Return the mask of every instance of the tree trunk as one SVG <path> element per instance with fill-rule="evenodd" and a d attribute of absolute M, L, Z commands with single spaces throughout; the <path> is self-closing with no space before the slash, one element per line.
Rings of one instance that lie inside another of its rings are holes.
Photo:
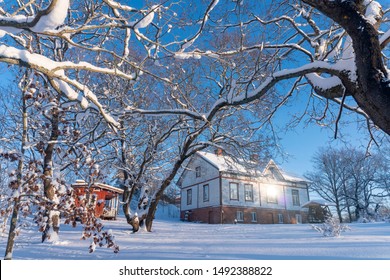
<path fill-rule="evenodd" d="M 184 161 L 188 158 L 186 157 L 188 156 L 182 155 L 178 161 L 175 164 L 170 174 L 162 183 L 159 189 L 153 198 L 148 210 L 148 214 L 147 214 L 145 222 L 146 224 L 146 230 L 149 232 L 153 231 L 152 230 L 153 221 L 154 219 L 158 204 L 164 192 L 176 175 Z"/>
<path fill-rule="evenodd" d="M 342 213 L 341 209 L 339 205 L 336 205 L 336 209 L 338 217 L 338 218 L 341 224 L 343 222 Z"/>
<path fill-rule="evenodd" d="M 126 188 L 123 194 L 123 199 L 124 203 L 122 207 L 127 223 L 133 227 L 133 231 L 134 233 L 139 231 L 139 220 L 137 216 L 132 216 L 130 212 L 130 205 L 133 194 L 133 192 L 134 186 L 133 186 L 130 191 L 126 186 Z"/>
<path fill-rule="evenodd" d="M 18 163 L 17 186 L 17 188 L 21 187 L 24 162 L 24 156 L 26 144 L 27 142 L 28 118 L 26 102 L 24 98 L 24 93 L 22 99 L 22 123 L 23 129 L 22 133 L 21 150 L 21 156 Z M 5 260 L 12 260 L 13 251 L 16 235 L 15 231 L 17 227 L 18 218 L 19 212 L 19 204 L 21 199 L 20 195 L 15 198 L 10 226 L 8 237 L 5 254 Z"/>
<path fill-rule="evenodd" d="M 18 198 L 15 198 L 13 209 L 10 226 L 8 237 L 5 254 L 4 260 L 11 260 L 12 258 L 14 244 L 16 236 L 16 232 L 15 232 L 17 224 L 19 209 L 20 197 L 16 197 Z"/>
<path fill-rule="evenodd" d="M 42 235 L 42 241 L 43 243 L 46 239 L 50 239 L 51 229 L 54 234 L 58 235 L 60 226 L 60 219 L 58 210 L 55 202 L 56 194 L 56 189 L 52 183 L 53 169 L 53 161 L 54 149 L 59 136 L 59 112 L 58 108 L 52 108 L 51 131 L 51 135 L 46 148 L 44 152 L 44 193 L 45 197 L 51 201 L 51 205 L 47 205 L 46 215 L 48 219 L 47 225 Z"/>

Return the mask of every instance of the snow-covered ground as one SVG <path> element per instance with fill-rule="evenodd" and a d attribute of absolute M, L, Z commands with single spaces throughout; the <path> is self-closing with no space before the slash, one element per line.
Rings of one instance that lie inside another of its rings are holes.
<path fill-rule="evenodd" d="M 61 226 L 60 240 L 55 243 L 41 243 L 39 233 L 34 229 L 24 232 L 17 238 L 13 259 L 58 260 L 185 260 L 229 259 L 298 260 L 368 260 L 390 260 L 390 223 L 376 223 L 354 224 L 350 225 L 351 230 L 336 238 L 325 237 L 313 230 L 309 224 L 291 225 L 252 225 L 236 224 L 214 225 L 182 222 L 177 219 L 158 219 L 154 222 L 153 233 L 142 231 L 132 235 L 128 225 L 123 217 L 119 217 L 117 221 L 105 221 L 105 228 L 111 228 L 121 251 L 117 254 L 113 254 L 111 249 L 99 248 L 93 253 L 88 252 L 90 240 L 81 240 L 81 227 L 73 228 L 67 225 Z M 4 253 L 6 242 L 6 237 L 0 237 L 0 250 Z"/>

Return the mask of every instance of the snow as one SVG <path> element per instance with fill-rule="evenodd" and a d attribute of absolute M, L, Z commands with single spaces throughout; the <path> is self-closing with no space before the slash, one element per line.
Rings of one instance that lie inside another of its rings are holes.
<path fill-rule="evenodd" d="M 145 28 L 151 24 L 154 18 L 154 14 L 155 14 L 153 10 L 156 8 L 157 8 L 157 6 L 153 6 L 151 10 L 153 11 L 148 12 L 148 14 L 137 23 L 134 27 L 136 29 Z"/>
<path fill-rule="evenodd" d="M 63 24 L 67 16 L 68 11 L 69 7 L 69 0 L 63 0 L 61 1 L 57 1 L 57 3 L 54 7 L 50 12 L 49 14 L 42 17 L 40 19 L 37 23 L 31 30 L 34 32 L 43 32 L 55 29 L 57 27 Z"/>
<path fill-rule="evenodd" d="M 35 25 L 31 27 L 31 31 L 36 32 L 43 32 L 53 30 L 59 26 L 63 24 L 66 18 L 70 2 L 69 0 L 62 0 L 57 2 L 56 4 L 48 14 L 41 17 Z M 5 21 L 21 23 L 31 23 L 34 19 L 34 17 L 28 17 L 20 15 L 17 15 L 9 17 L 0 16 L 0 20 Z M 7 32 L 8 33 L 16 34 L 22 31 L 22 29 L 10 27 L 0 27 L 0 38 L 4 36 Z"/>
<path fill-rule="evenodd" d="M 214 166 L 220 170 L 218 171 L 234 171 L 242 173 L 248 173 L 248 168 L 238 163 L 228 156 L 222 155 L 219 156 L 214 153 L 206 152 L 202 151 L 196 153 L 198 154 L 207 161 Z"/>
<path fill-rule="evenodd" d="M 124 217 L 120 217 L 115 221 L 104 221 L 105 228 L 111 230 L 120 248 L 119 254 L 114 254 L 111 249 L 97 247 L 95 252 L 91 254 L 88 250 L 91 240 L 80 240 L 81 226 L 74 228 L 68 225 L 61 225 L 60 242 L 40 243 L 41 234 L 32 230 L 23 233 L 17 238 L 13 258 L 21 260 L 43 259 L 48 260 L 151 260 L 155 259 L 194 260 L 213 260 L 222 259 L 227 260 L 242 259 L 293 260 L 381 260 L 390 259 L 390 223 L 381 222 L 373 223 L 350 224 L 351 231 L 347 231 L 337 238 L 327 238 L 312 229 L 309 224 L 275 224 L 271 225 L 257 224 L 216 224 L 212 225 L 206 224 L 182 222 L 177 218 L 172 218 L 172 212 L 165 210 L 155 220 L 152 234 L 141 230 L 133 235 Z M 5 252 L 6 237 L 0 237 L 0 249 Z"/>
<path fill-rule="evenodd" d="M 189 58 L 201 59 L 201 55 L 200 54 L 192 53 L 177 52 L 176 54 L 175 52 L 175 58 L 180 59 L 191 59 Z"/>
<path fill-rule="evenodd" d="M 373 25 L 375 25 L 376 24 L 378 20 L 382 18 L 382 6 L 376 1 L 369 0 L 365 0 L 364 3 L 366 5 L 366 9 L 365 16 L 368 21 Z"/>

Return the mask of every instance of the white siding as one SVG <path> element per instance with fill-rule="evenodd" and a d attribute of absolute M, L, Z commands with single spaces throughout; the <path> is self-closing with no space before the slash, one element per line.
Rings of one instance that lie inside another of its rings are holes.
<path fill-rule="evenodd" d="M 197 155 L 196 155 L 189 163 L 186 170 L 183 175 L 181 184 L 183 188 L 184 187 L 189 186 L 201 183 L 210 180 L 219 176 L 219 170 L 201 158 Z M 200 177 L 196 177 L 196 167 L 200 167 L 200 171 L 201 175 Z"/>
<path fill-rule="evenodd" d="M 181 185 L 182 190 L 181 193 L 181 209 L 182 211 L 211 206 L 218 206 L 220 203 L 219 173 L 219 171 L 213 166 L 198 156 L 197 156 L 188 164 L 187 169 L 183 175 Z M 203 185 L 209 184 L 209 200 L 204 202 L 203 195 Z M 193 197 L 191 205 L 187 205 L 187 190 L 191 188 Z M 200 167 L 200 177 L 196 177 L 196 167 Z"/>
<path fill-rule="evenodd" d="M 309 199 L 306 185 L 302 184 L 301 184 L 299 185 L 298 185 L 286 187 L 287 208 L 289 210 L 301 210 L 301 205 L 305 204 Z M 293 205 L 292 190 L 297 190 L 299 193 L 299 199 L 300 205 Z"/>
<path fill-rule="evenodd" d="M 260 201 L 259 186 L 258 182 L 250 180 L 246 178 L 240 177 L 235 178 L 222 178 L 222 204 L 228 206 L 239 206 L 256 207 L 260 207 Z M 238 200 L 234 200 L 230 199 L 230 183 L 238 183 Z M 249 184 L 253 186 L 253 201 L 247 201 L 245 198 L 245 184 Z"/>

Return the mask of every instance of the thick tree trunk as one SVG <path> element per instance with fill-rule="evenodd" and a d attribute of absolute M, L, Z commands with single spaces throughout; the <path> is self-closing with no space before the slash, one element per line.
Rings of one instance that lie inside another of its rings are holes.
<path fill-rule="evenodd" d="M 357 78 L 358 86 L 342 81 L 347 91 L 375 124 L 385 132 L 390 135 L 390 84 L 388 78 L 388 74 L 382 56 L 382 50 L 379 41 L 379 35 L 376 26 L 370 23 L 364 16 L 365 7 L 362 0 L 348 1 L 330 1 L 304 0 L 302 1 L 317 9 L 336 22 L 341 25 L 352 39 L 355 56 L 355 61 L 357 69 Z"/>
<path fill-rule="evenodd" d="M 126 188 L 123 194 L 123 199 L 124 203 L 122 207 L 127 223 L 132 226 L 133 230 L 134 233 L 139 231 L 139 220 L 137 216 L 132 216 L 131 213 L 130 209 L 130 205 L 133 195 L 135 186 L 134 186 L 129 190 L 126 186 Z"/>
<path fill-rule="evenodd" d="M 159 202 L 163 194 L 166 189 L 170 184 L 176 175 L 184 161 L 186 160 L 187 156 L 182 155 L 178 161 L 175 164 L 170 174 L 162 183 L 159 189 L 153 198 L 148 210 L 148 214 L 147 214 L 145 222 L 146 224 L 146 229 L 149 233 L 150 232 L 152 231 L 152 227 L 158 205 Z"/>

